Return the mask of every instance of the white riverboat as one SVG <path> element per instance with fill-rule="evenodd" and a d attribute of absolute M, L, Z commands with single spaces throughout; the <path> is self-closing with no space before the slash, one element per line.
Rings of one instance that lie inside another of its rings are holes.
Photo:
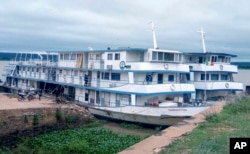
<path fill-rule="evenodd" d="M 195 98 L 205 101 L 217 101 L 240 92 L 243 91 L 243 84 L 239 82 L 234 82 L 233 74 L 238 74 L 238 67 L 231 64 L 231 59 L 237 57 L 237 55 L 230 54 L 226 53 L 214 52 L 207 52 L 205 45 L 205 36 L 202 28 L 200 32 L 201 32 L 203 48 L 203 52 L 197 53 L 186 53 L 185 60 L 190 66 L 190 80 L 195 84 L 196 94 Z"/>
<path fill-rule="evenodd" d="M 35 60 L 33 55 L 37 53 L 23 53 L 16 56 L 16 60 L 9 65 L 11 69 L 7 70 L 6 74 L 6 82 L 4 85 L 9 88 L 18 89 L 27 89 L 31 88 L 40 89 L 58 95 L 62 94 L 66 98 L 88 107 L 91 113 L 97 116 L 119 120 L 155 125 L 172 125 L 188 117 L 191 117 L 200 112 L 208 108 L 204 100 L 199 92 L 200 87 L 207 90 L 212 87 L 207 84 L 212 84 L 214 89 L 221 89 L 214 83 L 204 82 L 196 80 L 200 75 L 202 80 L 202 73 L 196 69 L 206 69 L 207 75 L 211 67 L 199 64 L 193 64 L 191 57 L 198 58 L 201 56 L 194 54 L 184 54 L 178 51 L 158 49 L 156 42 L 155 35 L 153 32 L 154 44 L 154 48 L 144 49 L 146 48 L 124 48 L 112 49 L 108 47 L 106 50 L 68 51 L 64 51 L 39 53 Z M 216 63 L 213 69 L 220 72 L 220 80 L 226 79 L 221 84 L 227 89 L 231 89 L 240 90 L 242 85 L 235 84 L 227 73 L 227 77 L 223 76 L 226 72 L 222 73 L 221 63 Z M 223 71 L 230 70 L 237 73 L 237 68 L 227 63 L 223 65 Z M 209 55 L 210 59 L 214 56 L 206 53 L 205 58 Z M 229 55 L 224 55 L 223 62 Z M 218 61 L 221 56 L 218 55 Z M 210 70 L 211 78 L 213 76 Z"/>

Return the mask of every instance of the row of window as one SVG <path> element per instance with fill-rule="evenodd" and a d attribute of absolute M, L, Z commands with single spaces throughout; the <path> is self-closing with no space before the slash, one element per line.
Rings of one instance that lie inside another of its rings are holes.
<path fill-rule="evenodd" d="M 113 53 L 108 53 L 107 56 L 107 60 L 113 60 Z M 115 53 L 114 56 L 114 60 L 120 60 L 120 53 Z"/>
<path fill-rule="evenodd" d="M 219 74 L 211 74 L 211 79 L 212 80 L 219 80 Z M 222 74 L 220 76 L 220 80 L 224 81 L 228 80 L 228 75 Z M 201 74 L 201 76 L 200 80 L 205 80 L 205 74 Z M 209 74 L 206 74 L 206 80 L 210 80 L 209 78 L 210 76 Z"/>
<path fill-rule="evenodd" d="M 77 54 L 60 54 L 60 60 L 76 60 L 77 56 Z"/>
<path fill-rule="evenodd" d="M 198 57 L 198 63 L 204 63 L 208 61 L 215 62 L 221 62 L 230 63 L 231 59 L 230 57 L 226 56 L 210 56 L 208 57 Z M 189 60 L 190 62 L 193 61 L 193 57 L 189 57 Z"/>
<path fill-rule="evenodd" d="M 75 60 L 80 57 L 81 58 L 83 58 L 82 54 L 60 54 L 60 60 Z M 92 60 L 100 60 L 100 54 L 96 54 L 90 53 L 89 55 L 89 59 Z"/>
<path fill-rule="evenodd" d="M 21 70 L 20 71 L 32 72 L 36 72 L 34 71 L 39 72 L 40 68 L 28 67 L 27 68 L 23 67 L 19 69 Z M 45 70 L 47 69 L 43 68 L 42 69 L 42 73 L 45 73 Z"/>
<path fill-rule="evenodd" d="M 113 73 L 106 72 L 102 73 L 102 79 L 109 80 L 111 76 L 111 80 L 114 80 L 119 81 L 120 79 L 120 73 Z M 110 76 L 110 74 L 111 74 L 111 75 Z"/>
<path fill-rule="evenodd" d="M 72 75 L 73 74 L 76 76 L 78 76 L 78 71 L 77 70 L 73 71 L 69 70 L 66 70 L 66 75 L 70 75 L 72 71 Z M 62 74 L 62 70 L 59 70 L 59 74 Z"/>
<path fill-rule="evenodd" d="M 169 53 L 161 52 L 157 52 L 153 51 L 152 54 L 152 60 L 167 61 L 172 61 L 176 60 L 174 59 L 175 57 L 174 53 Z"/>
<path fill-rule="evenodd" d="M 76 60 L 77 58 L 77 54 L 60 54 L 60 60 Z M 107 56 L 107 60 L 120 60 L 120 53 L 114 53 L 116 54 L 110 53 L 108 53 Z M 92 60 L 100 60 L 100 54 L 94 54 L 90 53 L 89 55 L 89 59 Z M 83 57 L 80 55 L 78 55 L 78 57 Z"/>

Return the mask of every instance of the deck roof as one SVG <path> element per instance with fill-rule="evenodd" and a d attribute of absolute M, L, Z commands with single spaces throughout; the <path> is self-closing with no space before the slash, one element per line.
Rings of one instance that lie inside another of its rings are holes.
<path fill-rule="evenodd" d="M 98 50 L 83 50 L 69 51 L 71 50 L 65 51 L 48 51 L 46 52 L 50 52 L 65 53 L 76 53 L 91 52 L 116 52 L 129 51 L 133 51 L 133 52 L 135 51 L 140 52 L 144 52 L 148 50 L 147 48 L 137 48 L 123 47 L 125 48 L 110 49 L 110 48 Z"/>
<path fill-rule="evenodd" d="M 225 53 L 210 52 L 203 53 L 199 52 L 201 53 L 195 52 L 191 53 L 185 53 L 183 54 L 190 55 L 195 55 L 200 56 L 211 55 L 224 56 L 237 57 L 237 55 Z"/>

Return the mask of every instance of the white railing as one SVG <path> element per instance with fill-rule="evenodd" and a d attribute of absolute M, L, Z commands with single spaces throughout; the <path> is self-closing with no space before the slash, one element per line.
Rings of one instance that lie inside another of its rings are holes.
<path fill-rule="evenodd" d="M 194 82 L 195 86 L 196 89 L 217 90 L 243 90 L 243 84 L 238 82 L 223 81 L 223 82 L 221 81 L 219 82 Z"/>
<path fill-rule="evenodd" d="M 216 63 L 213 65 L 209 66 L 205 64 L 190 64 L 190 71 L 219 71 L 232 72 L 237 73 L 238 71 L 238 70 L 237 66 L 228 64 L 222 64 Z"/>

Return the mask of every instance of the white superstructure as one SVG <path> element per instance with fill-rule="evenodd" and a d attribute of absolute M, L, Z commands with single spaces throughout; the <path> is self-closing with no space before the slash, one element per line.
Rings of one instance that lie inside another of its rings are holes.
<path fill-rule="evenodd" d="M 179 121 L 186 117 L 192 116 L 206 109 L 206 100 L 217 97 L 221 97 L 242 89 L 242 84 L 234 82 L 232 77 L 232 73 L 237 73 L 237 67 L 230 64 L 230 60 L 234 55 L 220 53 L 209 53 L 205 51 L 205 42 L 203 42 L 204 53 L 192 53 L 184 54 L 179 51 L 158 49 L 153 22 L 152 24 L 154 48 L 150 49 L 140 48 L 126 48 L 110 49 L 110 46 L 105 50 L 71 51 L 65 51 L 38 53 L 33 53 L 29 56 L 23 53 L 16 56 L 16 60 L 10 65 L 12 69 L 6 72 L 6 81 L 5 86 L 14 89 L 28 89 L 33 88 L 54 94 L 58 97 L 62 96 L 79 104 L 90 107 L 90 111 L 95 115 L 101 116 L 114 119 L 151 124 L 162 125 L 169 125 Z M 204 34 L 203 30 L 201 30 L 202 38 Z M 211 66 L 206 64 L 211 61 Z"/>

